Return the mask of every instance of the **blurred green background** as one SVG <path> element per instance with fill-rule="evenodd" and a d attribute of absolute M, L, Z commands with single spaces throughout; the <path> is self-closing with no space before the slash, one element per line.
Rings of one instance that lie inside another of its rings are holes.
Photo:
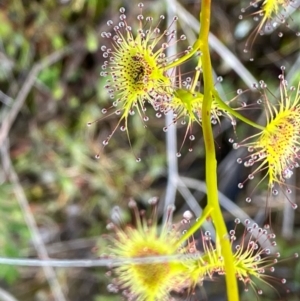
<path fill-rule="evenodd" d="M 133 196 L 142 208 L 147 208 L 147 200 L 153 196 L 160 196 L 162 209 L 167 180 L 167 166 L 164 121 L 155 118 L 155 113 L 149 113 L 150 120 L 146 129 L 137 116 L 131 118 L 129 127 L 133 151 L 141 155 L 142 163 L 136 163 L 125 133 L 117 130 L 106 149 L 102 150 L 102 142 L 116 126 L 118 116 L 112 115 L 87 128 L 86 124 L 102 117 L 101 109 L 111 107 L 110 100 L 104 88 L 104 79 L 99 76 L 103 59 L 100 47 L 108 42 L 101 39 L 101 32 L 107 30 L 106 20 L 117 20 L 120 6 L 126 7 L 127 22 L 135 27 L 139 1 L 79 0 L 12 0 L 0 2 L 0 113 L 2 145 L 2 168 L 0 172 L 0 257 L 34 258 L 38 257 L 32 238 L 32 230 L 28 226 L 22 200 L 27 202 L 37 224 L 40 237 L 50 258 L 69 259 L 84 259 L 95 258 L 104 251 L 104 235 L 113 206 L 120 206 L 124 212 L 124 219 L 129 222 L 131 218 L 127 210 L 128 199 Z M 299 27 L 300 17 L 298 9 L 289 19 L 290 29 L 284 25 L 270 35 L 258 36 L 252 48 L 253 63 L 243 51 L 247 36 L 256 25 L 248 12 L 242 22 L 238 18 L 241 8 L 250 5 L 246 2 L 230 0 L 226 1 L 213 1 L 212 31 L 220 42 L 224 44 L 258 80 L 263 79 L 273 92 L 277 94 L 280 66 L 285 65 L 290 82 L 295 83 L 300 80 L 299 40 L 295 33 Z M 233 129 L 225 123 L 215 126 L 217 153 L 219 163 L 220 189 L 254 219 L 258 211 L 263 213 L 260 222 L 264 223 L 267 209 L 261 204 L 266 186 L 255 191 L 258 201 L 248 205 L 244 200 L 254 187 L 238 191 L 237 183 L 247 177 L 248 170 L 235 167 L 237 158 L 228 139 L 232 137 L 236 139 Z M 103 268 L 56 268 L 56 279 L 66 299 L 72 301 L 106 301 L 121 300 L 121 297 L 108 293 L 106 287 L 110 282 Z M 41 268 L 17 267 L 0 265 L 0 289 L 9 293 L 19 301 L 64 301 L 55 299 Z M 283 258 L 300 249 L 300 218 L 299 209 L 292 213 L 279 201 L 271 207 L 272 224 Z M 300 300 L 297 296 L 300 292 L 300 264 L 294 258 L 282 263 L 274 277 L 288 278 L 287 286 L 293 292 L 286 297 L 284 286 L 275 281 L 272 285 L 279 291 L 280 296 L 273 290 L 259 297 L 260 300 Z M 196 137 L 192 153 L 188 152 L 188 141 L 183 148 L 179 162 L 179 174 L 204 181 L 204 153 L 200 127 L 194 126 L 193 133 Z M 223 77 L 222 92 L 229 99 L 236 95 L 236 89 L 247 89 L 246 85 L 228 62 L 226 56 L 222 57 L 212 47 L 212 60 L 216 74 Z M 210 282 L 193 297 L 177 296 L 177 300 L 224 300 L 224 286 Z M 144 1 L 146 13 L 158 19 L 161 14 L 167 14 L 165 1 Z M 194 32 L 185 20 L 179 20 L 178 31 L 187 35 L 188 39 L 178 46 L 180 52 L 193 42 Z M 197 18 L 200 4 L 196 1 L 181 0 L 179 9 L 183 14 L 189 12 Z M 177 193 L 175 220 L 180 220 L 182 212 L 188 208 L 185 197 Z M 238 123 L 237 134 L 241 139 L 256 132 Z M 260 95 L 250 92 L 243 95 L 241 101 L 254 104 Z M 244 111 L 249 118 L 256 119 L 261 115 L 261 109 Z M 206 203 L 203 195 L 194 189 L 189 189 L 202 206 Z M 178 149 L 183 141 L 186 128 L 178 127 Z M 253 300 L 256 296 L 249 293 L 242 300 Z M 287 230 L 283 230 L 286 217 L 291 221 Z M 295 174 L 296 181 L 292 184 L 299 188 L 299 175 Z M 299 205 L 299 196 L 295 190 L 293 196 Z M 95 160 L 95 156 L 100 151 L 101 160 Z M 12 124 L 5 135 L 6 124 Z M 225 212 L 228 222 L 233 218 Z M 278 36 L 278 32 L 284 32 L 283 38 Z M 229 176 L 228 168 L 233 170 Z M 22 105 L 15 107 L 16 102 Z"/>

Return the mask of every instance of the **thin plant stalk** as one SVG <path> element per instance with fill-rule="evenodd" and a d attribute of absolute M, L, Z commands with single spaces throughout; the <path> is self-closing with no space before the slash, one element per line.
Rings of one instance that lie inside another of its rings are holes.
<path fill-rule="evenodd" d="M 211 0 L 203 0 L 201 4 L 201 9 L 200 20 L 201 26 L 199 36 L 201 43 L 200 47 L 202 54 L 202 63 L 204 86 L 204 94 L 202 110 L 202 125 L 206 154 L 206 181 L 207 187 L 208 209 L 213 208 L 211 214 L 216 230 L 217 235 L 219 238 L 218 242 L 221 247 L 221 253 L 223 257 L 225 265 L 225 272 L 228 301 L 234 301 L 239 300 L 237 281 L 234 266 L 234 259 L 228 233 L 222 213 L 218 198 L 217 175 L 217 163 L 215 153 L 215 149 L 214 140 L 211 123 L 211 115 L 212 93 L 214 89 L 212 70 L 209 47 L 208 41 L 210 25 L 211 7 Z"/>

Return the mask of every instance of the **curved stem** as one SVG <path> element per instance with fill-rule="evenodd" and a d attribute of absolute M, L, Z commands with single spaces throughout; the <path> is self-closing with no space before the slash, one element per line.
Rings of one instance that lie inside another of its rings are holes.
<path fill-rule="evenodd" d="M 183 63 L 194 55 L 200 47 L 200 43 L 199 39 L 197 39 L 192 48 L 189 52 L 175 61 L 174 61 L 171 63 L 166 65 L 165 68 L 167 70 L 171 68 L 173 68 Z"/>
<path fill-rule="evenodd" d="M 215 150 L 214 139 L 211 124 L 211 114 L 212 94 L 214 89 L 211 63 L 208 40 L 210 23 L 211 7 L 211 0 L 202 0 L 200 17 L 201 25 L 199 36 L 200 44 L 200 48 L 202 52 L 202 64 L 204 84 L 204 95 L 202 109 L 202 125 L 206 154 L 206 175 L 208 206 L 209 208 L 213 208 L 211 214 L 215 227 L 218 238 L 219 236 L 217 249 L 219 246 L 224 260 L 227 292 L 228 301 L 235 301 L 239 300 L 237 281 L 234 266 L 234 259 L 225 222 L 221 210 L 218 198 L 217 175 L 217 163 L 215 155 Z"/>
<path fill-rule="evenodd" d="M 218 94 L 216 90 L 215 90 L 212 92 L 214 97 L 220 108 L 227 111 L 238 119 L 246 123 L 251 126 L 261 130 L 262 130 L 266 129 L 262 126 L 250 120 L 239 113 L 233 109 L 224 102 L 222 100 Z"/>
<path fill-rule="evenodd" d="M 187 232 L 182 235 L 178 241 L 177 244 L 178 248 L 184 242 L 200 228 L 201 226 L 211 214 L 211 213 L 213 209 L 212 207 L 207 206 L 202 213 L 201 217 L 187 230 Z"/>
<path fill-rule="evenodd" d="M 202 64 L 201 55 L 198 60 L 198 62 L 195 75 L 193 81 L 193 83 L 191 89 L 192 94 L 195 90 L 197 83 L 198 80 L 200 75 L 201 71 L 200 71 L 202 67 Z"/>

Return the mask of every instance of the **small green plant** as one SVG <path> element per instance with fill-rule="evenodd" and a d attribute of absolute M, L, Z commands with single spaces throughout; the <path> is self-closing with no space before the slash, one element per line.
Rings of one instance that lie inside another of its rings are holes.
<path fill-rule="evenodd" d="M 184 212 L 181 222 L 176 226 L 171 223 L 174 207 L 168 207 L 167 219 L 161 229 L 158 228 L 157 219 L 157 198 L 150 198 L 149 203 L 152 207 L 151 218 L 141 217 L 135 201 L 131 199 L 129 206 L 133 212 L 136 219 L 136 227 L 128 226 L 120 226 L 121 219 L 117 208 L 113 214 L 116 221 L 108 224 L 108 229 L 114 231 L 114 237 L 110 239 L 110 256 L 124 260 L 123 264 L 112 269 L 112 274 L 116 277 L 108 286 L 108 291 L 116 293 L 122 292 L 130 300 L 169 300 L 171 291 L 182 293 L 187 289 L 191 294 L 197 285 L 203 285 L 205 280 L 220 277 L 226 274 L 226 269 L 221 244 L 213 242 L 210 231 L 201 232 L 202 247 L 200 251 L 196 241 L 189 231 L 194 231 L 192 227 L 184 231 L 189 235 L 182 235 L 183 225 L 189 225 L 193 215 L 190 211 Z M 274 272 L 280 253 L 271 254 L 271 248 L 276 245 L 275 234 L 271 233 L 268 224 L 261 228 L 256 224 L 247 219 L 244 221 L 245 229 L 238 244 L 237 239 L 238 228 L 241 221 L 236 217 L 234 228 L 227 233 L 232 249 L 233 268 L 236 278 L 243 283 L 246 293 L 250 286 L 259 296 L 263 292 L 259 287 L 259 281 L 269 285 L 268 279 L 272 278 L 268 273 Z M 269 243 L 270 248 L 260 246 L 267 242 Z M 278 281 L 284 284 L 287 280 L 283 278 Z M 141 262 L 130 262 L 138 258 Z M 142 263 L 146 256 L 148 263 Z M 294 257 L 298 258 L 298 253 L 294 253 Z"/>
<path fill-rule="evenodd" d="M 13 257 L 17 256 L 19 251 L 20 247 L 25 248 L 27 244 L 30 234 L 28 230 L 24 224 L 24 220 L 22 214 L 19 209 L 19 205 L 14 202 L 11 202 L 11 199 L 14 199 L 14 195 L 12 193 L 12 186 L 7 184 L 2 184 L 1 191 L 0 195 L 2 200 L 0 208 L 0 234 L 0 245 L 1 247 L 0 256 L 5 257 Z M 2 266 L 0 270 L 0 277 L 5 281 L 10 284 L 11 284 L 17 280 L 19 275 L 18 271 L 15 267 L 11 266 Z"/>

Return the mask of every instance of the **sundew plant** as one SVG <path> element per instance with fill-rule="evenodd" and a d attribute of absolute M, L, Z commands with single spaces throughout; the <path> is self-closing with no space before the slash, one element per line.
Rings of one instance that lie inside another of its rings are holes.
<path fill-rule="evenodd" d="M 151 119 L 168 118 L 161 130 L 168 134 L 177 125 L 185 128 L 184 137 L 177 150 L 172 155 L 178 160 L 188 157 L 190 153 L 198 148 L 204 148 L 205 189 L 208 201 L 198 216 L 190 209 L 183 212 L 181 220 L 172 220 L 175 210 L 174 203 L 166 202 L 162 222 L 159 213 L 160 203 L 156 197 L 150 198 L 151 215 L 139 210 L 139 204 L 132 199 L 127 203 L 134 218 L 134 225 L 123 222 L 119 208 L 115 208 L 108 226 L 108 257 L 119 260 L 109 271 L 111 278 L 108 290 L 119 295 L 125 300 L 148 301 L 180 300 L 185 297 L 198 300 L 199 287 L 204 288 L 207 281 L 218 281 L 224 277 L 226 284 L 226 301 L 240 300 L 243 291 L 248 292 L 250 298 L 259 298 L 264 293 L 262 287 L 268 286 L 275 291 L 286 285 L 285 277 L 272 277 L 280 254 L 276 246 L 269 207 L 277 194 L 293 210 L 297 210 L 297 200 L 291 196 L 300 188 L 298 182 L 291 182 L 300 163 L 300 74 L 298 69 L 294 78 L 289 77 L 285 66 L 278 66 L 278 72 L 268 76 L 276 79 L 277 87 L 268 87 L 268 78 L 261 79 L 244 88 L 238 86 L 237 93 L 227 100 L 219 88 L 223 83 L 223 78 L 214 75 L 212 59 L 210 25 L 215 19 L 212 0 L 201 0 L 198 7 L 200 27 L 196 38 L 187 37 L 180 29 L 180 7 L 176 8 L 179 15 L 147 15 L 147 3 L 138 3 L 138 13 L 134 22 L 130 21 L 131 8 L 120 7 L 113 20 L 107 20 L 107 29 L 101 33 L 102 42 L 101 49 L 104 60 L 101 73 L 111 102 L 102 111 L 104 118 L 113 115 L 119 115 L 117 123 L 103 140 L 96 158 L 101 162 L 102 155 L 112 141 L 117 130 L 125 132 L 137 164 L 143 160 L 140 150 L 133 147 L 130 133 L 132 124 L 130 118 L 138 118 L 141 126 L 151 131 Z M 244 200 L 251 206 L 253 193 L 261 188 L 266 190 L 265 215 L 268 222 L 260 225 L 247 218 L 242 219 L 233 212 L 231 227 L 227 225 L 221 208 L 217 172 L 217 155 L 219 147 L 216 141 L 216 133 L 222 130 L 223 124 L 229 122 L 233 136 L 228 139 L 237 154 L 231 166 L 242 164 L 248 172 L 243 181 L 236 184 L 238 191 L 250 182 L 254 184 Z M 263 0 L 240 4 L 240 21 L 253 18 L 257 24 L 242 44 L 245 56 L 255 65 L 253 50 L 264 34 L 272 31 L 276 34 L 278 23 L 281 30 L 293 30 L 299 56 L 299 32 L 293 28 L 293 12 L 297 11 L 298 1 Z M 248 135 L 246 130 L 239 131 L 240 127 L 254 129 L 254 134 Z M 196 127 L 202 132 L 201 139 L 193 135 Z M 253 94 L 258 95 L 254 104 L 247 100 Z M 262 117 L 256 122 L 249 110 Z M 171 0 L 167 5 L 176 6 Z M 210 225 L 209 231 L 204 227 Z M 280 30 L 278 36 L 283 36 Z"/>
<path fill-rule="evenodd" d="M 241 300 L 241 291 L 255 291 L 254 297 L 250 293 L 249 298 L 259 298 L 263 293 L 260 284 L 270 286 L 275 291 L 286 283 L 285 277 L 277 278 L 271 276 L 280 255 L 276 248 L 275 235 L 272 231 L 272 217 L 268 208 L 274 196 L 279 195 L 293 210 L 297 210 L 297 202 L 290 196 L 300 188 L 297 182 L 291 185 L 289 180 L 294 177 L 300 160 L 300 72 L 290 83 L 285 66 L 279 66 L 277 74 L 268 74 L 276 79 L 278 87 L 273 90 L 268 87 L 268 78 L 253 82 L 249 88 L 239 88 L 236 93 L 228 102 L 218 90 L 223 78 L 214 76 L 210 45 L 210 26 L 214 16 L 212 0 L 202 0 L 199 13 L 200 26 L 197 38 L 193 41 L 180 31 L 180 6 L 175 16 L 147 15 L 147 4 L 139 3 L 136 21 L 128 20 L 127 13 L 130 8 L 120 7 L 114 20 L 107 20 L 107 28 L 101 35 L 103 42 L 101 48 L 104 60 L 101 75 L 105 80 L 105 86 L 112 103 L 101 110 L 104 116 L 119 115 L 117 124 L 102 142 L 102 146 L 95 158 L 101 160 L 101 156 L 114 137 L 115 132 L 119 129 L 127 133 L 127 139 L 137 163 L 144 160 L 142 156 L 136 155 L 139 151 L 133 149 L 130 135 L 131 115 L 137 115 L 144 127 L 151 131 L 149 119 L 170 116 L 162 130 L 168 134 L 177 124 L 185 128 L 183 141 L 173 155 L 181 159 L 189 156 L 197 139 L 193 132 L 196 126 L 200 129 L 205 153 L 205 179 L 207 203 L 199 215 L 195 216 L 189 209 L 184 212 L 180 221 L 174 222 L 172 218 L 175 208 L 172 204 L 165 204 L 164 222 L 159 222 L 157 198 L 150 198 L 151 215 L 139 210 L 136 201 L 130 200 L 128 204 L 134 216 L 134 225 L 123 223 L 118 207 L 113 210 L 112 221 L 108 225 L 108 257 L 125 260 L 110 269 L 112 280 L 107 290 L 122 295 L 122 299 L 144 301 L 177 300 L 183 295 L 196 296 L 198 287 L 204 287 L 207 280 L 215 281 L 225 277 L 227 301 Z M 236 184 L 239 191 L 250 181 L 256 182 L 245 201 L 251 205 L 252 194 L 261 187 L 267 191 L 265 204 L 267 224 L 258 225 L 249 219 L 242 220 L 235 215 L 232 230 L 226 225 L 218 191 L 217 162 L 216 155 L 218 151 L 214 129 L 220 129 L 224 121 L 232 125 L 232 136 L 229 140 L 234 150 L 245 149 L 242 157 L 237 154 L 233 164 L 242 164 L 249 172 L 242 182 Z M 254 18 L 257 24 L 244 43 L 244 53 L 254 65 L 257 58 L 252 56 L 259 39 L 268 31 L 276 31 L 277 24 L 281 23 L 295 32 L 294 39 L 298 39 L 299 33 L 292 26 L 293 18 L 287 12 L 298 9 L 296 1 L 266 1 L 253 1 L 241 9 L 240 19 Z M 238 130 L 243 124 L 254 129 L 254 134 L 247 136 Z M 246 113 L 252 110 L 262 116 L 258 124 Z M 258 96 L 255 103 L 244 102 L 252 92 Z M 211 232 L 204 229 L 205 222 L 211 225 Z M 176 6 L 172 0 L 168 5 Z M 277 35 L 282 38 L 282 31 Z M 299 41 L 297 51 L 299 56 Z"/>
<path fill-rule="evenodd" d="M 299 208 L 300 120 L 300 0 L 42 0 L 11 0 L 0 3 L 0 300 L 45 301 L 225 301 L 229 300 L 300 301 L 300 212 Z"/>

